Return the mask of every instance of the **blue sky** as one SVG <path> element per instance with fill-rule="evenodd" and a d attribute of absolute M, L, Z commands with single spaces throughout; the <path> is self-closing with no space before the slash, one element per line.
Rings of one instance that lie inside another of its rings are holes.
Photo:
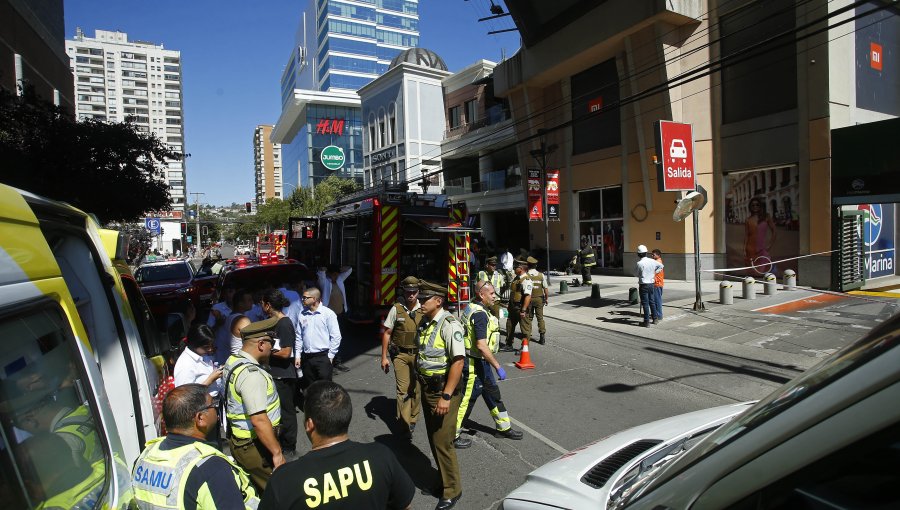
<path fill-rule="evenodd" d="M 200 202 L 221 205 L 246 202 L 253 196 L 253 162 L 252 135 L 256 124 L 275 124 L 280 114 L 279 80 L 293 44 L 302 8 L 308 0 L 160 0 L 148 1 L 126 0 L 65 0 L 66 39 L 74 37 L 75 27 L 82 27 L 86 36 L 93 37 L 95 29 L 128 32 L 129 39 L 149 41 L 182 52 L 185 117 L 185 150 L 192 155 L 188 160 L 188 191 L 205 193 Z M 489 30 L 512 27 L 509 17 L 487 23 L 478 23 L 477 19 L 489 15 L 490 0 L 420 0 L 420 46 L 433 50 L 445 60 L 451 71 L 457 71 L 479 59 L 499 61 L 502 48 L 511 56 L 519 47 L 518 32 L 487 36 Z"/>

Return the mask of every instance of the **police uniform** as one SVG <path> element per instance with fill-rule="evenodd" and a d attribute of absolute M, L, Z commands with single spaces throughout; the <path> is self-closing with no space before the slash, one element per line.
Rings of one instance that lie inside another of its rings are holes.
<path fill-rule="evenodd" d="M 478 272 L 478 281 L 487 281 L 494 287 L 497 298 L 494 303 L 489 309 L 492 314 L 498 319 L 500 318 L 500 310 L 501 306 L 499 298 L 505 289 L 506 283 L 506 275 L 496 269 L 497 261 L 497 257 L 489 257 L 486 261 L 486 265 L 491 264 L 495 266 L 494 270 L 490 272 L 483 270 Z"/>
<path fill-rule="evenodd" d="M 453 389 L 453 393 L 444 393 L 448 373 L 455 360 L 465 357 L 464 329 L 459 320 L 444 309 L 440 309 L 433 318 L 423 317 L 417 333 L 418 354 L 417 363 L 417 372 L 422 392 L 422 404 L 431 450 L 436 462 L 441 479 L 443 500 L 451 500 L 460 496 L 462 491 L 461 477 L 455 449 L 453 443 L 455 436 L 457 415 L 461 400 L 460 385 Z M 435 296 L 446 297 L 446 287 L 420 280 L 419 291 L 419 299 Z M 446 414 L 442 416 L 435 413 L 435 409 L 441 399 L 449 402 L 449 408 Z"/>
<path fill-rule="evenodd" d="M 170 449 L 160 449 L 161 443 L 168 438 L 160 437 L 150 441 L 135 463 L 133 471 L 133 488 L 136 505 L 139 510 L 156 510 L 185 508 L 185 495 L 196 499 L 198 509 L 215 509 L 216 505 L 210 488 L 206 483 L 202 484 L 196 494 L 187 494 L 188 480 L 194 469 L 206 463 L 209 458 L 214 457 L 221 459 L 230 466 L 235 483 L 243 498 L 245 508 L 254 509 L 258 506 L 259 500 L 257 494 L 246 473 L 219 450 L 199 440 Z"/>
<path fill-rule="evenodd" d="M 513 344 L 514 332 L 517 323 L 520 327 L 523 337 L 530 338 L 531 332 L 531 320 L 527 317 L 523 318 L 520 314 L 524 311 L 524 306 L 527 296 L 533 296 L 533 282 L 528 276 L 526 272 L 520 276 L 516 276 L 510 283 L 510 299 L 508 307 L 509 313 L 506 330 L 507 331 L 506 342 L 506 347 L 511 348 Z M 527 262 L 523 260 L 516 260 L 516 265 L 526 266 Z"/>
<path fill-rule="evenodd" d="M 416 341 L 417 330 L 423 315 L 418 311 L 421 305 L 417 302 L 412 310 L 408 309 L 402 301 L 397 301 L 390 310 L 383 325 L 391 331 L 389 347 L 396 383 L 397 405 L 397 417 L 411 432 L 415 427 L 420 410 L 420 401 L 417 388 L 418 384 L 415 362 L 418 349 Z M 401 289 L 406 290 L 417 290 L 419 281 L 416 277 L 407 277 L 401 283 Z"/>
<path fill-rule="evenodd" d="M 527 273 L 528 277 L 533 281 L 533 290 L 531 302 L 526 319 L 529 323 L 529 330 L 531 325 L 531 320 L 536 316 L 540 336 L 537 343 L 545 344 L 546 340 L 545 336 L 546 332 L 543 309 L 546 304 L 545 295 L 549 296 L 549 284 L 544 274 L 539 271 L 534 267 L 538 262 L 538 260 L 530 256 L 526 259 L 530 268 Z"/>
<path fill-rule="evenodd" d="M 277 436 L 278 427 L 281 421 L 280 402 L 274 379 L 255 359 L 242 351 L 229 357 L 223 369 L 223 376 L 226 382 L 226 415 L 229 427 L 228 433 L 231 452 L 238 464 L 246 470 L 255 484 L 263 491 L 273 470 L 271 454 L 258 438 L 250 419 L 251 414 L 265 411 Z M 273 335 L 278 319 L 272 318 L 262 321 L 252 323 L 241 330 L 242 336 L 247 339 Z M 246 409 L 245 400 L 249 398 L 259 403 L 261 397 L 254 392 L 264 392 L 265 409 Z"/>
<path fill-rule="evenodd" d="M 588 242 L 584 242 L 584 246 L 578 253 L 578 260 L 581 265 L 582 279 L 582 285 L 592 285 L 591 270 L 596 264 L 596 254 L 594 248 Z"/>

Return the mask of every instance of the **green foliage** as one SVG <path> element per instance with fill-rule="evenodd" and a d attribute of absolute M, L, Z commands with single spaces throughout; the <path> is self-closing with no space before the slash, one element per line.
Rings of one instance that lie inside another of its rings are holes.
<path fill-rule="evenodd" d="M 361 187 L 359 183 L 352 179 L 344 179 L 331 175 L 315 186 L 314 191 L 307 188 L 297 188 L 288 200 L 291 205 L 291 216 L 318 216 L 326 209 L 342 197 L 359 190 Z"/>
<path fill-rule="evenodd" d="M 102 223 L 113 221 L 136 221 L 147 211 L 171 210 L 171 198 L 163 178 L 164 159 L 179 160 L 180 154 L 170 151 L 155 135 L 138 132 L 130 123 L 113 124 L 92 120 L 74 120 L 64 110 L 38 98 L 28 87 L 21 98 L 7 91 L 0 91 L 0 182 L 50 198 L 67 202 L 83 210 L 96 214 Z"/>

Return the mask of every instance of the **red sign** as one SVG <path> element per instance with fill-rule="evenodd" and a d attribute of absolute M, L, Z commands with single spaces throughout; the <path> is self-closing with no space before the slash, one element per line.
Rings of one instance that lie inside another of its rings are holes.
<path fill-rule="evenodd" d="M 543 220 L 542 207 L 542 194 L 541 173 L 541 169 L 528 169 L 527 187 L 528 195 L 529 219 L 532 221 Z"/>
<path fill-rule="evenodd" d="M 874 69 L 878 71 L 882 71 L 883 67 L 882 61 L 883 59 L 882 45 L 872 42 L 870 44 L 870 66 Z"/>
<path fill-rule="evenodd" d="M 599 96 L 595 98 L 588 101 L 588 112 L 590 113 L 595 112 L 599 110 L 603 107 L 603 96 Z"/>
<path fill-rule="evenodd" d="M 559 206 L 560 202 L 559 187 L 559 170 L 548 170 L 546 176 L 547 210 L 548 218 L 558 220 L 559 218 Z"/>
<path fill-rule="evenodd" d="M 333 134 L 341 136 L 343 133 L 345 121 L 344 119 L 320 119 L 316 126 L 316 134 Z"/>
<path fill-rule="evenodd" d="M 688 124 L 668 121 L 658 121 L 656 125 L 657 156 L 659 191 L 679 191 L 696 189 L 696 178 L 694 166 L 693 151 L 692 126 Z"/>
<path fill-rule="evenodd" d="M 177 210 L 173 210 L 171 211 L 162 211 L 148 212 L 147 216 L 155 217 L 161 219 L 176 219 L 178 220 L 183 219 L 183 211 Z"/>

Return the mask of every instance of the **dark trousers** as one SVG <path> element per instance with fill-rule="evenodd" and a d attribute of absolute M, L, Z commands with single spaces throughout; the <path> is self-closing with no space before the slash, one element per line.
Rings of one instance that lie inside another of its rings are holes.
<path fill-rule="evenodd" d="M 654 283 L 648 284 L 639 284 L 639 291 L 640 301 L 643 312 L 643 320 L 645 323 L 649 323 L 652 317 L 655 306 L 655 298 Z"/>
<path fill-rule="evenodd" d="M 494 377 L 493 369 L 485 360 L 477 358 L 468 358 L 466 359 L 474 365 L 474 386 L 468 401 L 463 420 L 468 419 L 473 407 L 479 396 L 483 396 L 484 401 L 492 415 L 495 421 L 497 430 L 508 430 L 510 428 L 510 423 L 504 403 L 502 401 L 500 390 Z"/>
<path fill-rule="evenodd" d="M 327 351 L 316 353 L 303 353 L 301 359 L 301 367 L 304 377 L 310 383 L 320 380 L 332 381 L 333 368 L 330 360 L 327 355 Z"/>
<path fill-rule="evenodd" d="M 654 286 L 654 296 L 655 300 L 654 305 L 653 315 L 655 318 L 662 319 L 663 316 L 662 311 L 662 304 L 663 286 Z"/>
<path fill-rule="evenodd" d="M 297 378 L 276 378 L 275 381 L 276 390 L 280 398 L 281 419 L 279 441 L 283 450 L 296 450 L 298 428 L 296 408 L 294 404 L 294 397 L 296 390 Z"/>
<path fill-rule="evenodd" d="M 582 277 L 582 284 L 586 285 L 592 283 L 591 270 L 592 266 L 586 266 L 582 265 L 582 271 L 581 269 Z"/>

